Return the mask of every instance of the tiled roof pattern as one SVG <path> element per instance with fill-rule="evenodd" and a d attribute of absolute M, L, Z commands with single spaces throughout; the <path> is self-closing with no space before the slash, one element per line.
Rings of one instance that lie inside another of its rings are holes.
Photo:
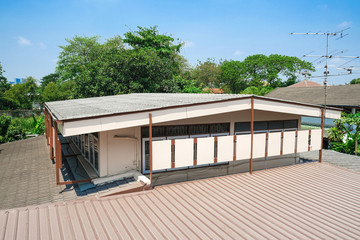
<path fill-rule="evenodd" d="M 266 97 L 268 97 L 291 101 L 301 102 L 311 104 L 324 105 L 325 101 L 325 92 L 324 87 L 287 87 L 283 88 L 278 88 L 267 94 Z M 356 84 L 352 85 L 328 86 L 327 88 L 327 105 L 332 106 L 360 106 L 360 84 Z"/>
<path fill-rule="evenodd" d="M 49 147 L 46 143 L 46 137 L 43 135 L 38 137 L 2 144 L 0 146 L 0 209 L 6 209 L 46 203 L 71 200 L 108 194 L 121 190 L 130 180 L 121 180 L 99 186 L 82 192 L 77 185 L 56 185 L 56 177 L 55 164 L 50 160 L 49 153 Z M 63 159 L 63 167 L 61 170 L 60 181 L 73 180 L 71 172 L 69 170 L 65 159 Z M 62 148 L 66 149 L 63 143 Z"/>
<path fill-rule="evenodd" d="M 157 187 L 153 190 L 141 193 L 110 197 L 102 199 L 88 199 L 0 211 L 0 239 L 127 239 L 360 239 L 360 203 L 360 173 L 324 163 L 309 163 L 254 172 L 252 175 L 245 173 Z"/>
<path fill-rule="evenodd" d="M 323 86 L 320 84 L 312 81 L 306 80 L 305 80 L 300 82 L 299 82 L 289 86 L 290 87 L 310 87 Z"/>

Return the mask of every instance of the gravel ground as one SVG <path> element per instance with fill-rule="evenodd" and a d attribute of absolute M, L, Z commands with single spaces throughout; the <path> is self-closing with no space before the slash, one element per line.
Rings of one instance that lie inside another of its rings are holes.
<path fill-rule="evenodd" d="M 351 155 L 337 152 L 332 150 L 323 150 L 323 161 L 331 164 L 346 168 L 352 170 L 360 172 L 360 156 Z M 310 151 L 312 152 L 308 152 L 300 153 L 300 158 L 303 160 L 313 161 L 317 161 L 319 156 L 319 152 L 317 151 Z"/>

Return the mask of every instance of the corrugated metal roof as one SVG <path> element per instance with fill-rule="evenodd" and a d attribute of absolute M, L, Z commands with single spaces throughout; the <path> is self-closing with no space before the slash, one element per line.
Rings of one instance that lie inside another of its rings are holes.
<path fill-rule="evenodd" d="M 51 102 L 47 102 L 46 105 L 48 108 L 55 116 L 59 120 L 67 120 L 90 117 L 107 115 L 140 111 L 163 108 L 166 107 L 173 107 L 191 104 L 195 104 L 246 97 L 250 95 L 236 94 L 191 94 L 169 93 L 134 93 L 132 94 L 125 94 L 112 96 L 96 97 L 61 101 Z"/>
<path fill-rule="evenodd" d="M 324 105 L 324 93 L 325 95 L 324 87 L 286 87 L 282 88 L 277 88 L 265 96 L 280 99 L 301 102 L 311 104 Z M 353 85 L 329 86 L 327 88 L 327 105 L 332 106 L 360 106 L 360 84 L 355 84 Z"/>
<path fill-rule="evenodd" d="M 239 174 L 163 186 L 147 192 L 99 199 L 89 199 L 0 211 L 0 239 L 167 239 L 356 239 L 360 239 L 360 173 L 322 163 L 303 164 L 254 172 L 253 174 Z"/>

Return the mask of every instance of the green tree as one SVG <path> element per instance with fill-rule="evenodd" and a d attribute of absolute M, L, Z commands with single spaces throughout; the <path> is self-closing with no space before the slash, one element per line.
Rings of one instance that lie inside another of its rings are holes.
<path fill-rule="evenodd" d="M 16 108 L 27 109 L 32 109 L 33 102 L 37 99 L 37 89 L 38 87 L 36 83 L 36 79 L 32 77 L 27 77 L 24 83 L 22 84 L 17 84 L 13 86 L 8 90 L 4 92 L 4 98 L 13 103 L 16 107 Z"/>
<path fill-rule="evenodd" d="M 298 59 L 300 58 L 274 54 L 267 56 L 260 54 L 247 57 L 243 62 L 243 79 L 247 80 L 251 86 L 255 86 L 257 87 L 261 86 L 268 85 L 273 88 L 279 87 L 288 86 L 296 82 L 297 78 L 297 74 L 303 71 L 313 71 L 315 70 L 312 64 L 308 62 Z"/>
<path fill-rule="evenodd" d="M 352 79 L 350 82 L 350 84 L 360 84 L 360 78 L 355 78 L 357 79 Z"/>
<path fill-rule="evenodd" d="M 272 91 L 274 89 L 269 86 L 261 86 L 257 87 L 253 86 L 249 86 L 251 87 L 247 87 L 244 91 L 240 92 L 243 94 L 251 94 L 256 95 L 263 96 Z"/>
<path fill-rule="evenodd" d="M 4 92 L 9 89 L 11 85 L 10 84 L 7 80 L 7 78 L 3 76 L 4 71 L 5 72 L 2 67 L 1 62 L 0 65 L 0 98 Z"/>
<path fill-rule="evenodd" d="M 60 74 L 58 73 L 52 73 L 50 74 L 49 74 L 45 76 L 41 79 L 40 89 L 41 93 L 49 83 L 57 83 L 60 79 Z"/>
<path fill-rule="evenodd" d="M 131 49 L 125 48 L 123 41 L 119 36 L 109 39 L 101 44 L 98 37 L 81 37 L 77 36 L 72 39 L 67 39 L 68 45 L 61 46 L 62 50 L 60 54 L 56 73 L 60 75 L 58 82 L 64 83 L 67 82 L 71 83 L 73 90 L 71 97 L 76 98 L 102 96 L 135 92 L 176 92 L 181 90 L 173 76 L 175 72 L 179 72 L 179 68 L 184 65 L 184 60 L 176 54 L 180 46 L 175 46 L 171 37 L 163 35 L 159 35 L 156 28 L 147 29 L 139 27 L 139 31 L 132 33 L 127 33 L 127 41 L 132 47 Z M 142 43 L 137 41 L 138 35 L 144 37 L 148 40 Z M 54 84 L 50 87 L 54 88 Z"/>
<path fill-rule="evenodd" d="M 25 133 L 20 127 L 15 125 L 12 120 L 10 116 L 8 116 L 5 114 L 4 114 L 0 116 L 0 143 L 10 142 L 11 141 L 23 139 L 26 137 Z"/>
<path fill-rule="evenodd" d="M 220 78 L 221 82 L 225 85 L 223 88 L 228 88 L 229 89 L 231 93 L 239 93 L 244 90 L 249 86 L 249 82 L 244 78 L 244 70 L 243 63 L 239 61 L 224 61 L 226 62 L 222 63 L 220 67 L 221 71 Z"/>
<path fill-rule="evenodd" d="M 56 83 L 52 82 L 51 82 L 47 84 L 43 91 L 41 95 L 41 98 L 42 102 L 47 102 L 61 100 L 65 100 L 66 98 L 63 94 L 60 88 Z"/>
<path fill-rule="evenodd" d="M 175 57 L 173 53 L 179 53 L 182 46 L 182 44 L 174 44 L 175 39 L 170 36 L 166 35 L 159 34 L 158 29 L 157 31 L 157 26 L 155 26 L 148 28 L 138 26 L 138 30 L 134 32 L 128 32 L 124 34 L 125 38 L 124 38 L 123 42 L 128 44 L 135 49 L 153 49 L 160 55 L 158 56 L 168 58 Z"/>
<path fill-rule="evenodd" d="M 356 113 L 346 114 L 341 115 L 341 119 L 336 121 L 335 127 L 330 129 L 329 137 L 332 142 L 332 149 L 343 152 L 358 155 L 360 150 L 359 146 L 360 132 L 360 112 Z M 347 141 L 343 142 L 344 136 L 346 133 L 346 140 Z M 355 128 L 350 131 L 352 127 Z"/>
<path fill-rule="evenodd" d="M 221 71 L 220 67 L 218 63 L 216 63 L 214 59 L 208 58 L 207 60 L 203 62 L 199 61 L 198 62 L 197 66 L 195 68 L 192 72 L 192 78 L 197 80 L 201 87 L 207 87 L 207 86 L 212 88 L 216 87 L 220 87 L 220 79 Z"/>
<path fill-rule="evenodd" d="M 182 65 L 182 60 L 179 56 L 180 51 L 183 44 L 182 43 L 176 44 L 174 43 L 175 39 L 170 35 L 160 34 L 156 26 L 151 27 L 147 28 L 138 26 L 138 30 L 133 32 L 128 32 L 124 34 L 125 38 L 124 38 L 123 42 L 129 44 L 134 50 L 143 49 L 150 50 L 155 50 L 157 54 L 160 58 L 167 59 L 171 64 L 173 72 L 175 75 L 180 73 Z"/>

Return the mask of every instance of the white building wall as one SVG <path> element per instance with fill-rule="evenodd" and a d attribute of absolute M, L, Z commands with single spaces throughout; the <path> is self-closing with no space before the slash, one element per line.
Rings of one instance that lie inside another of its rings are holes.
<path fill-rule="evenodd" d="M 100 156 L 99 171 L 100 177 L 109 176 L 127 172 L 131 170 L 140 170 L 141 148 L 141 142 L 140 127 L 129 128 L 109 131 L 100 132 Z"/>
<path fill-rule="evenodd" d="M 99 173 L 100 177 L 109 176 L 126 172 L 130 170 L 136 170 L 141 171 L 142 150 L 141 147 L 141 127 L 133 127 L 129 128 L 107 131 L 103 131 L 99 133 Z M 230 134 L 234 135 L 234 126 L 235 122 L 243 122 L 250 121 L 250 110 L 245 110 L 243 111 L 233 112 L 229 113 L 212 115 L 205 117 L 198 117 L 194 118 L 168 122 L 154 125 L 154 126 L 161 125 L 201 124 L 214 123 L 219 123 L 230 122 Z M 255 121 L 287 120 L 292 120 L 297 119 L 300 126 L 301 117 L 297 115 L 271 112 L 255 110 L 254 115 Z M 201 159 L 199 159 L 199 164 L 201 163 Z"/>

